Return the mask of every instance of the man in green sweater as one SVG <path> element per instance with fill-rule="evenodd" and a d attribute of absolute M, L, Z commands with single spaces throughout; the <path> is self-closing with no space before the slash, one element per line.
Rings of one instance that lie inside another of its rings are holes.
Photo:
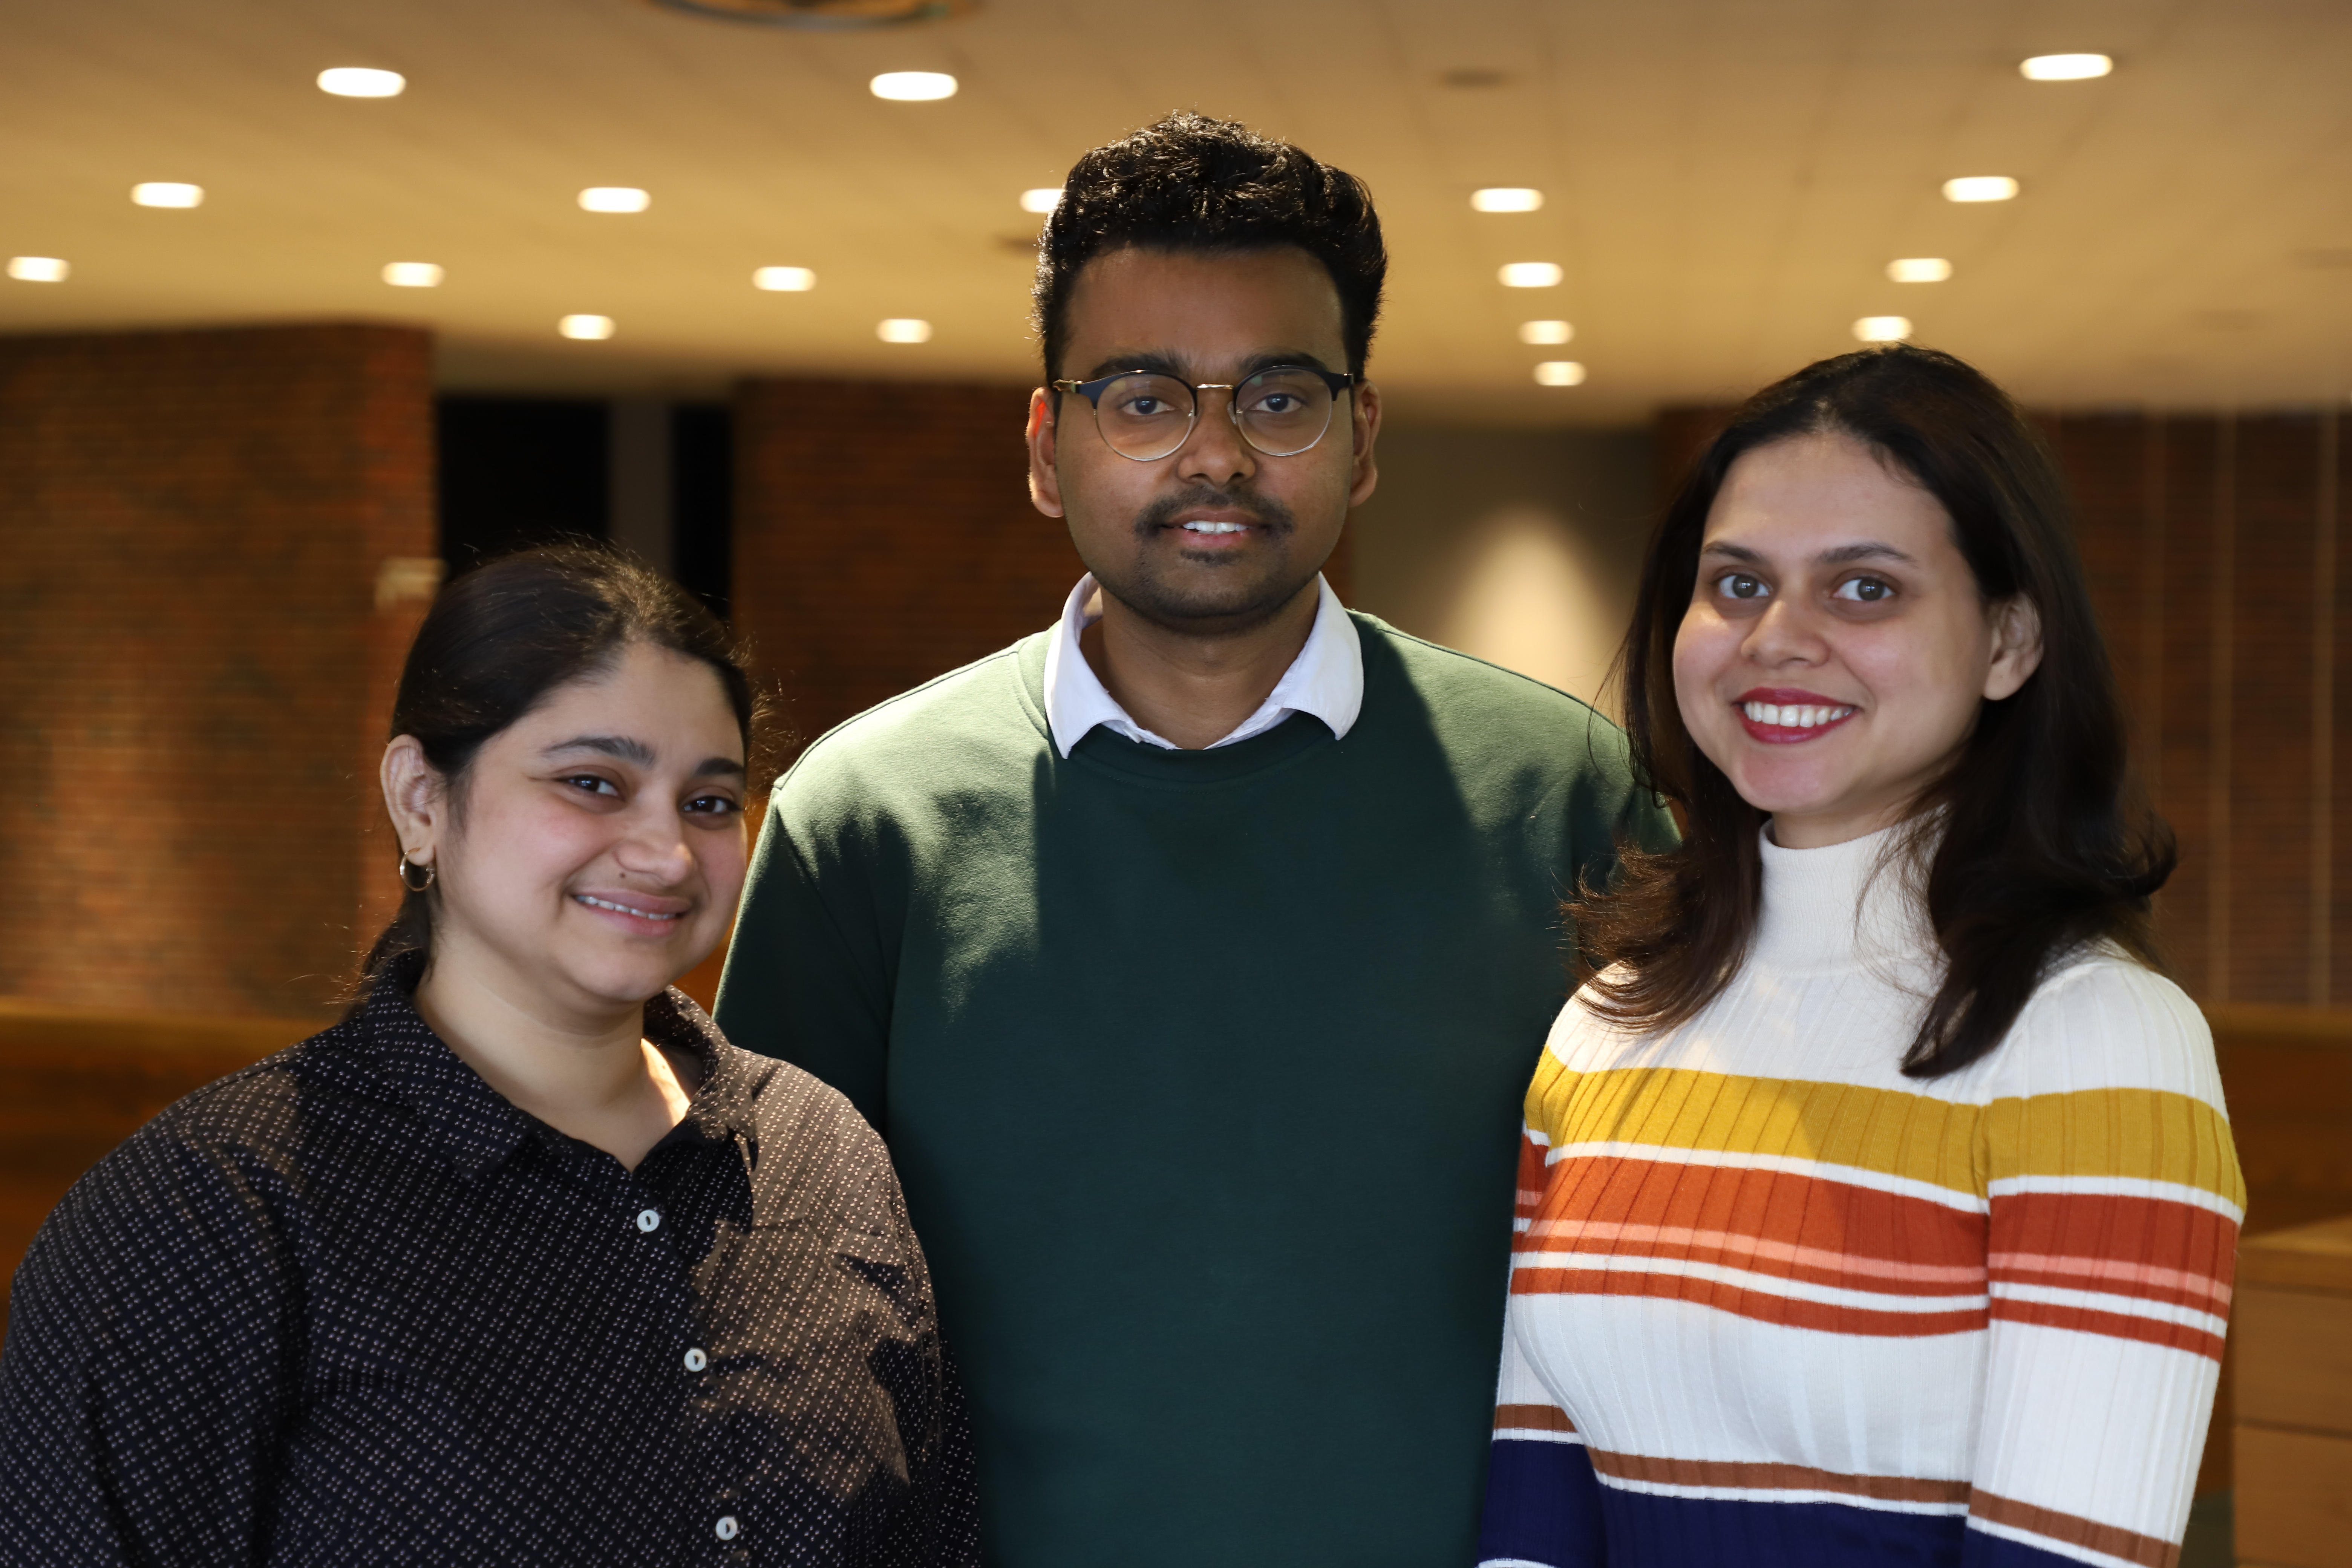
<path fill-rule="evenodd" d="M 1619 731 L 1559 691 L 1344 611 L 1319 574 L 1350 510 L 1372 493 L 1380 395 L 1363 376 L 1386 261 L 1370 197 L 1352 177 L 1231 123 L 1180 115 L 1083 157 L 1047 226 L 1036 294 L 1048 384 L 1033 395 L 1027 432 L 1035 505 L 1066 523 L 1087 567 L 1059 625 L 858 716 L 815 742 L 775 790 L 721 987 L 718 1019 L 737 1044 L 795 1062 L 842 1089 L 888 1139 L 971 1399 L 988 1563 L 1000 1568 L 1433 1568 L 1472 1560 L 1506 1287 L 1519 1103 L 1568 981 L 1559 901 L 1580 877 L 1607 878 L 1620 834 L 1655 845 L 1672 830 L 1629 779 Z"/>

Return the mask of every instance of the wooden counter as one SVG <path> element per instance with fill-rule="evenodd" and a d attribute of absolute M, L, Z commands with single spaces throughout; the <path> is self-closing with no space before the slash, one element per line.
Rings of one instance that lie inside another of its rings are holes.
<path fill-rule="evenodd" d="M 2235 1362 L 2236 1446 L 2235 1529 L 2241 1568 L 2352 1568 L 2352 1217 L 2254 1237 L 2241 1245 L 2232 1336 Z"/>

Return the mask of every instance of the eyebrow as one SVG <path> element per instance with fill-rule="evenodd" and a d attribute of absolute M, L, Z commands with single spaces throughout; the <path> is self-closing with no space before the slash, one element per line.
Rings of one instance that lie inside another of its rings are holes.
<path fill-rule="evenodd" d="M 1820 564 L 1835 565 L 1864 561 L 1886 560 L 1909 564 L 1916 564 L 1914 557 L 1890 545 L 1880 542 L 1865 542 L 1836 547 L 1821 552 L 1813 559 Z M 1729 542 L 1718 542 L 1704 545 L 1701 556 L 1715 556 L 1748 563 L 1766 564 L 1766 556 L 1753 549 Z"/>
<path fill-rule="evenodd" d="M 613 757 L 648 768 L 656 764 L 657 755 L 652 748 L 633 737 L 601 735 L 577 736 L 545 749 L 548 755 L 572 751 L 585 751 Z M 731 758 L 713 755 L 697 765 L 688 776 L 741 778 L 748 775 L 745 764 Z"/>
<path fill-rule="evenodd" d="M 1167 375 L 1191 384 L 1191 372 L 1184 368 L 1179 357 L 1163 350 L 1121 350 L 1104 356 L 1083 380 L 1093 380 L 1124 372 L 1141 372 Z M 1281 366 L 1297 366 L 1328 372 L 1328 367 L 1319 355 L 1301 350 L 1276 349 L 1254 354 L 1243 363 L 1236 375 L 1237 382 L 1266 369 Z"/>

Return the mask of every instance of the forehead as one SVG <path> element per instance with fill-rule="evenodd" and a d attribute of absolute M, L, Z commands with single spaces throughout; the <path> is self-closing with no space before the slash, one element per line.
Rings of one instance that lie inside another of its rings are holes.
<path fill-rule="evenodd" d="M 1309 353 L 1338 367 L 1344 358 L 1342 311 L 1337 289 L 1324 267 L 1307 252 L 1290 245 L 1237 251 L 1165 250 L 1130 247 L 1099 255 L 1082 267 L 1067 303 L 1067 363 L 1075 369 L 1089 369 L 1098 355 L 1118 349 L 1171 350 L 1195 362 L 1244 356 L 1273 347 Z"/>
<path fill-rule="evenodd" d="M 703 661 L 644 643 L 633 643 L 616 658 L 551 690 L 544 700 L 511 726 L 511 732 L 527 744 L 543 746 L 583 733 L 625 736 L 643 742 L 655 752 L 694 752 L 697 762 L 705 754 L 740 754 L 742 747 L 732 703 L 719 673 Z"/>
<path fill-rule="evenodd" d="M 1789 438 L 1749 450 L 1733 463 L 1709 512 L 1704 537 L 1706 543 L 1727 542 L 1766 552 L 1812 551 L 1860 542 L 1885 542 L 1914 553 L 1951 548 L 1949 516 L 1933 494 L 1861 441 L 1842 434 L 1817 434 Z"/>

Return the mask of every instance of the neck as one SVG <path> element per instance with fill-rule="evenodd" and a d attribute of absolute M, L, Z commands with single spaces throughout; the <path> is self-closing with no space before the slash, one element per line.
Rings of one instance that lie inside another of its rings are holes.
<path fill-rule="evenodd" d="M 1232 731 L 1258 709 L 1298 657 L 1314 626 L 1320 598 L 1318 580 L 1311 580 L 1272 616 L 1246 629 L 1202 635 L 1173 630 L 1149 620 L 1107 593 L 1099 594 L 1102 616 L 1080 634 L 1080 649 L 1107 690 L 1139 725 L 1187 750 L 1205 749 Z"/>
<path fill-rule="evenodd" d="M 683 1117 L 688 1100 L 685 1072 L 643 1038 L 645 1005 L 582 1000 L 568 1005 L 551 996 L 490 952 L 457 932 L 436 932 L 432 958 L 414 994 L 418 1015 L 450 1048 L 508 1101 L 569 1135 L 604 1150 L 630 1168 Z"/>

